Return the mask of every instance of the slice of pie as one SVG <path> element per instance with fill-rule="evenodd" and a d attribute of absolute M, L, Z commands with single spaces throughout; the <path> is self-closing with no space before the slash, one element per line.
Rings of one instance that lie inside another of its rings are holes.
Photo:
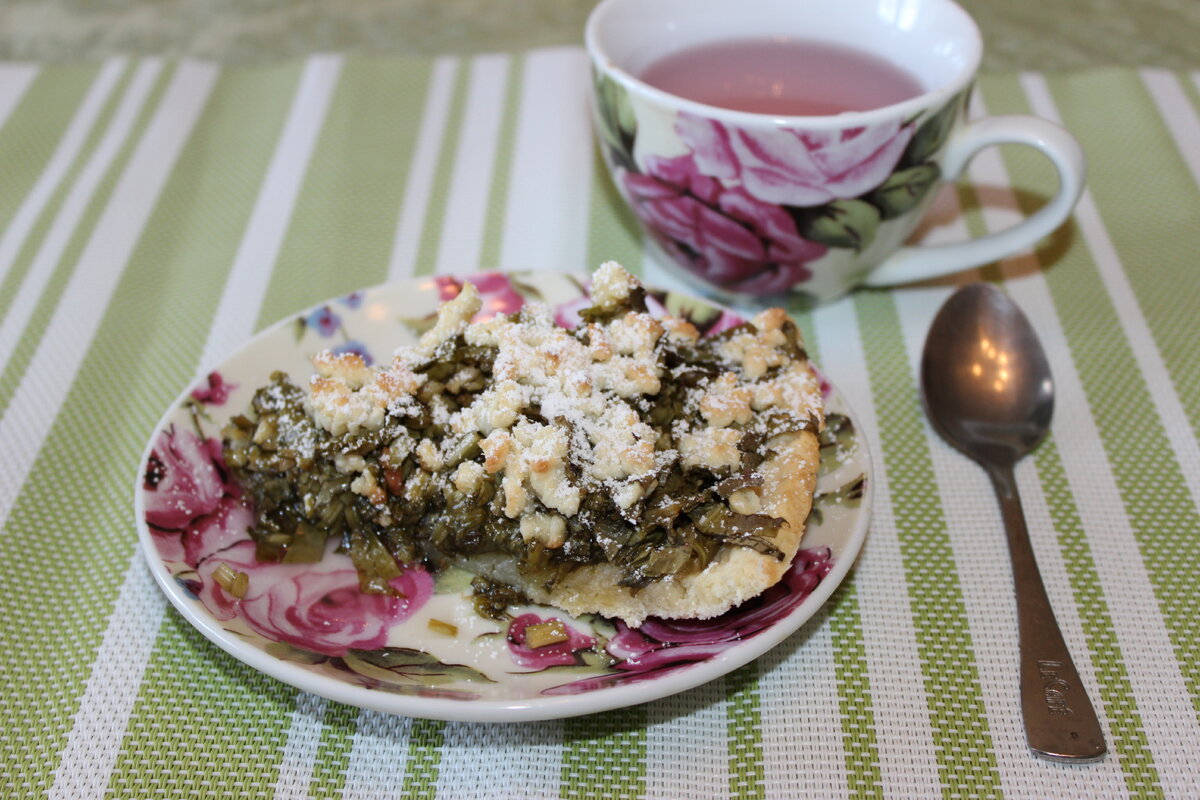
<path fill-rule="evenodd" d="M 704 339 L 687 320 L 651 316 L 639 282 L 612 261 L 597 271 L 583 324 L 571 331 L 555 325 L 547 308 L 531 305 L 513 316 L 472 323 L 482 301 L 471 284 L 439 309 L 435 326 L 383 367 L 367 367 L 358 355 L 319 353 L 307 393 L 279 373 L 225 429 L 225 460 L 256 506 L 257 522 L 252 531 L 260 559 L 296 561 L 320 559 L 331 536 L 354 558 L 364 591 L 385 592 L 400 563 L 419 561 L 435 571 L 454 565 L 488 578 L 476 588 L 492 597 L 526 598 L 576 614 L 593 612 L 637 626 L 648 616 L 695 619 L 716 616 L 778 582 L 798 547 L 812 500 L 823 414 L 819 382 L 809 367 L 796 326 L 780 308 L 764 311 L 745 324 Z"/>

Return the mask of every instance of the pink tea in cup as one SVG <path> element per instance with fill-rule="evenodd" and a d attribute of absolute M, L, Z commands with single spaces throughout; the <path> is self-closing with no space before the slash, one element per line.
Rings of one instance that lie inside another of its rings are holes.
<path fill-rule="evenodd" d="M 665 56 L 650 64 L 639 76 L 646 83 L 678 97 L 731 110 L 783 116 L 822 116 L 881 108 L 919 96 L 926 90 L 909 71 L 868 52 L 833 43 L 782 37 L 750 39 L 736 39 L 696 45 Z"/>

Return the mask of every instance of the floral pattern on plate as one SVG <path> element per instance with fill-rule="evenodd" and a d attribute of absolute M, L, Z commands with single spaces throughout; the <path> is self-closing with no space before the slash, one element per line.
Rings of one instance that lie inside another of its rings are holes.
<path fill-rule="evenodd" d="M 806 620 L 844 575 L 860 546 L 867 519 L 867 453 L 838 394 L 823 382 L 830 413 L 817 496 L 803 548 L 779 585 L 716 619 L 703 621 L 648 620 L 639 630 L 590 614 L 577 619 L 555 609 L 533 606 L 512 609 L 510 619 L 498 622 L 475 614 L 467 574 L 442 573 L 436 581 L 419 565 L 408 565 L 392 583 L 395 597 L 361 593 L 352 560 L 332 548 L 314 564 L 259 562 L 248 533 L 254 514 L 223 466 L 219 429 L 278 368 L 301 380 L 309 374 L 308 358 L 319 349 L 357 347 L 362 353 L 383 353 L 418 336 L 441 303 L 460 292 L 463 280 L 441 276 L 352 293 L 267 330 L 189 390 L 167 414 L 149 444 L 136 493 L 140 534 L 153 572 L 176 607 L 217 644 L 266 673 L 327 696 L 369 708 L 449 719 L 535 719 L 602 710 L 677 692 L 735 668 L 777 643 Z M 560 324 L 573 325 L 587 303 L 587 283 L 565 273 L 492 273 L 469 277 L 484 295 L 484 315 L 516 312 L 526 302 L 546 303 Z M 739 315 L 686 295 L 650 290 L 647 300 L 653 313 L 683 316 L 709 335 L 741 323 Z"/>

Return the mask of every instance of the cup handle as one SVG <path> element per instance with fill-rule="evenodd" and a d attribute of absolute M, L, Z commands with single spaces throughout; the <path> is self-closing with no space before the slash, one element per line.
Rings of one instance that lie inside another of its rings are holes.
<path fill-rule="evenodd" d="M 902 248 L 868 274 L 862 282 L 865 286 L 880 287 L 928 279 L 993 262 L 1033 245 L 1061 225 L 1071 213 L 1083 190 L 1086 174 L 1086 160 L 1080 146 L 1068 132 L 1054 123 L 1038 118 L 1026 116 L 994 116 L 970 123 L 949 143 L 942 165 L 942 180 L 955 181 L 974 155 L 985 147 L 1000 144 L 1024 144 L 1038 149 L 1050 159 L 1059 174 L 1059 188 L 1054 198 L 1030 217 L 1007 229 L 963 242 L 944 245 L 907 246 Z"/>

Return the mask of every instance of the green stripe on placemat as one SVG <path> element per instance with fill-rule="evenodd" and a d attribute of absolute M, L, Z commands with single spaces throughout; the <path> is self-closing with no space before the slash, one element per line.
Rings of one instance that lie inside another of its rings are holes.
<path fill-rule="evenodd" d="M 1121 260 L 1128 265 L 1153 265 L 1153 269 L 1124 269 L 1190 423 L 1194 434 L 1200 437 L 1200 360 L 1196 354 L 1197 297 L 1181 287 L 1198 286 L 1196 254 L 1200 252 L 1200 188 L 1142 80 L 1132 71 L 1104 71 L 1068 79 L 1050 78 L 1048 82 L 1064 122 L 1092 158 L 1105 166 L 1089 172 L 1088 184 L 1103 224 Z M 1114 113 L 1111 105 L 1094 103 L 1092 97 L 1121 97 L 1121 113 Z M 1129 187 L 1141 183 L 1148 187 L 1136 204 L 1129 204 Z"/>
<path fill-rule="evenodd" d="M 876 800 L 883 797 L 880 762 L 875 730 L 875 721 L 867 660 L 856 590 L 851 580 L 852 573 L 830 599 L 830 621 L 837 679 L 848 796 L 857 800 Z"/>
<path fill-rule="evenodd" d="M 893 507 L 903 561 L 939 771 L 945 795 L 960 797 L 999 798 L 1002 794 L 963 597 L 933 469 L 932 458 L 922 425 L 916 386 L 904 349 L 903 335 L 894 299 L 886 293 L 867 291 L 855 295 L 854 302 L 878 416 L 883 461 L 886 467 L 890 492 L 905 499 Z"/>
<path fill-rule="evenodd" d="M 729 765 L 729 796 L 738 800 L 762 800 L 765 796 L 764 778 L 765 772 L 762 746 L 761 713 L 757 667 L 755 662 L 750 662 L 725 676 L 726 710 L 726 731 Z"/>
<path fill-rule="evenodd" d="M 493 170 L 488 193 L 488 208 L 484 223 L 480 254 L 480 268 L 486 270 L 496 269 L 501 266 L 499 262 L 505 223 L 507 219 L 507 200 L 514 150 L 518 110 L 521 103 L 521 91 L 526 57 L 515 53 L 511 58 L 507 75 L 506 91 L 503 103 Z"/>
<path fill-rule="evenodd" d="M 4 191 L 0 193 L 0 231 L 6 232 L 18 211 L 44 172 L 75 114 L 100 72 L 96 66 L 45 66 L 34 80 L 0 131 L 0 175 L 4 175 Z M 91 151 L 107 120 L 107 115 L 100 115 L 75 159 L 42 211 L 0 284 L 0 318 L 4 317 L 30 264 L 35 246 L 40 241 L 68 186 Z M 112 109 L 111 98 L 106 107 Z"/>
<path fill-rule="evenodd" d="M 415 719 L 409 730 L 406 769 L 401 796 L 402 800 L 432 800 L 436 796 L 441 756 L 441 749 L 444 743 L 445 722 L 425 719 Z"/>
<path fill-rule="evenodd" d="M 344 62 L 327 111 L 301 186 L 258 318 L 259 328 L 325 300 L 385 280 L 397 221 L 420 125 L 420 116 L 406 111 L 423 107 L 429 81 L 429 62 L 424 59 L 398 62 L 357 57 Z"/>
<path fill-rule="evenodd" d="M 848 794 L 853 800 L 873 800 L 882 796 L 881 770 L 875 730 L 875 722 L 865 642 L 856 590 L 853 581 L 856 573 L 852 568 L 827 604 L 838 690 L 838 699 Z M 792 307 L 791 313 L 802 331 L 805 348 L 811 360 L 820 368 L 822 361 L 819 340 L 811 311 Z"/>
<path fill-rule="evenodd" d="M 7 719 L 22 720 L 15 749 L 4 754 L 15 774 L 7 785 L 39 793 L 48 788 L 63 747 L 117 591 L 129 565 L 131 538 L 128 488 L 152 418 L 129 402 L 129 387 L 139 385 L 142 364 L 130 356 L 145 351 L 146 347 L 108 349 L 121 334 L 137 333 L 129 322 L 140 305 L 127 296 L 124 315 L 107 312 L 78 374 L 14 504 L 0 543 L 0 560 L 10 581 L 0 593 L 0 619 L 23 621 L 8 627 L 0 701 Z M 63 508 L 63 483 L 70 476 L 112 473 L 117 463 L 128 469 L 129 484 L 122 480 L 116 490 L 109 480 L 77 480 L 70 483 L 71 507 L 86 510 L 86 519 L 47 515 L 46 509 Z M 72 534 L 81 527 L 95 536 L 82 555 Z M 163 85 L 160 78 L 147 109 L 160 96 Z M 143 126 L 138 123 L 126 144 L 127 151 Z M 8 405 L 15 382 L 4 400 Z"/>
<path fill-rule="evenodd" d="M 1111 735 L 1113 747 L 1120 755 L 1120 762 L 1131 798 L 1162 798 L 1158 772 L 1151 753 L 1119 643 L 1116 638 L 1110 613 L 1096 570 L 1095 563 L 1056 444 L 1051 438 L 1041 444 L 1035 454 L 1035 462 L 1073 590 L 1076 607 L 1083 625 L 1106 714 L 1112 726 Z"/>
<path fill-rule="evenodd" d="M 1172 73 L 1183 87 L 1184 91 L 1196 112 L 1200 115 L 1200 87 L 1197 86 L 1197 81 L 1190 75 L 1182 70 Z"/>
<path fill-rule="evenodd" d="M 616 189 L 597 147 L 594 151 L 592 165 L 593 173 L 586 269 L 590 272 L 598 268 L 601 263 L 614 260 L 635 274 L 641 274 L 644 248 L 641 232 L 635 217 Z"/>
<path fill-rule="evenodd" d="M 646 706 L 641 705 L 584 717 L 566 719 L 564 723 L 560 794 L 562 800 L 635 800 L 645 794 L 647 742 L 647 721 Z"/>
<path fill-rule="evenodd" d="M 443 134 L 440 141 L 434 177 L 426 203 L 424 224 L 413 270 L 413 275 L 425 275 L 434 272 L 436 265 L 445 219 L 446 208 L 459 140 L 461 136 L 470 76 L 469 63 L 460 60 L 455 63 L 456 72 Z"/>
<path fill-rule="evenodd" d="M 1124 334 L 1092 253 L 1082 241 L 1065 252 L 1045 274 L 1087 399 L 1168 632 L 1194 708 L 1200 711 L 1200 587 L 1193 578 L 1200 569 L 1200 549 L 1193 546 L 1194 532 L 1200 529 L 1200 519 L 1161 419 L 1154 412 L 1150 393 L 1130 344 Z M 1128 157 L 1126 147 L 1136 146 L 1138 151 L 1172 147 L 1157 124 L 1138 125 L 1135 139 L 1127 138 L 1128 129 L 1113 118 L 1100 127 L 1116 126 L 1117 134 L 1079 129 L 1083 123 L 1096 121 L 1064 97 L 1066 88 L 1083 96 L 1111 96 L 1124 107 L 1139 108 L 1146 104 L 1145 88 L 1131 73 L 1104 71 L 1050 81 L 1057 104 L 1091 158 L 1108 164 Z M 988 96 L 993 113 L 1028 113 L 1029 105 L 1013 80 L 990 82 Z M 1015 151 L 1004 156 L 1014 183 L 1035 186 L 1044 176 L 1044 161 L 1025 152 Z M 1124 223 L 1110 230 L 1107 219 L 1103 221 L 1121 258 L 1131 264 L 1162 257 L 1154 251 L 1138 249 L 1133 231 Z M 1114 203 L 1124 188 L 1108 180 L 1093 180 L 1091 191 L 1100 210 Z M 1165 284 L 1182 297 L 1191 296 L 1180 287 L 1195 286 L 1195 275 L 1177 275 Z M 1150 226 L 1159 203 L 1143 208 L 1124 207 L 1126 213 Z M 1182 172 L 1186 167 L 1174 159 L 1159 167 Z M 1184 203 L 1191 198 L 1173 194 L 1167 200 Z M 1163 181 L 1161 191 L 1173 191 L 1174 181 Z M 1180 382 L 1170 360 L 1166 361 L 1174 382 Z M 1167 305 L 1157 313 L 1172 314 Z M 1177 256 L 1164 259 L 1184 264 Z M 1152 331 L 1156 326 L 1153 318 L 1147 318 Z M 1177 323 L 1194 327 L 1190 320 Z M 1023 212 L 1032 210 L 1022 201 Z M 1185 252 L 1197 253 L 1199 245 Z"/>
<path fill-rule="evenodd" d="M 136 143 L 145 129 L 150 113 L 160 98 L 171 70 L 165 69 L 160 72 L 137 114 L 129 133 L 94 190 L 57 263 L 49 267 L 52 273 L 39 297 L 21 338 L 0 375 L 0 413 L 6 411 L 52 316 L 77 263 L 80 253 L 92 231 Z M 134 67 L 128 67 L 110 96 L 85 145 L 86 152 L 81 152 L 73 164 L 67 179 L 72 183 L 63 182 L 40 218 L 22 250 L 15 268 L 24 276 L 44 241 L 45 234 L 60 210 L 70 187 L 105 134 L 118 107 L 129 89 Z"/>
<path fill-rule="evenodd" d="M 200 632 L 176 613 L 165 617 L 147 673 L 147 688 L 138 701 L 109 784 L 108 797 L 135 800 L 148 797 L 206 797 L 224 795 L 268 798 L 278 777 L 278 769 L 297 690 L 215 650 Z"/>
<path fill-rule="evenodd" d="M 104 348 L 110 359 L 103 368 L 130 362 L 141 365 L 134 383 L 146 387 L 146 407 L 137 434 L 143 440 L 156 419 L 194 370 L 248 218 L 271 157 L 300 72 L 297 64 L 247 70 L 218 79 L 205 111 L 183 152 L 132 259 L 104 324 L 117 329 L 122 341 Z M 215 795 L 223 785 L 232 793 L 237 770 L 258 780 L 274 774 L 296 691 L 256 672 L 214 648 L 174 612 L 167 613 L 135 703 L 110 788 L 115 795 L 151 797 L 163 781 L 188 782 L 203 774 Z M 264 759 L 252 766 L 243 766 L 247 724 Z M 155 278 L 168 259 L 176 280 L 165 286 Z M 128 520 L 128 495 L 121 491 L 118 518 Z M 208 764 L 208 771 L 197 773 L 197 764 Z M 190 213 L 196 207 L 207 209 L 205 214 Z M 144 444 L 136 444 L 135 458 Z"/>
<path fill-rule="evenodd" d="M 1200 377 L 1195 358 L 1195 299 L 1179 289 L 1195 280 L 1195 260 L 1171 258 L 1174 253 L 1200 253 L 1200 194 L 1138 79 L 1128 73 L 1104 72 L 1049 82 L 1064 119 L 1090 154 L 1109 165 L 1091 178 L 1091 191 L 1118 255 L 1129 264 L 1153 263 L 1153 270 L 1126 270 L 1176 391 L 1194 425 L 1200 417 Z M 1200 519 L 1163 424 L 1157 415 L 1147 415 L 1153 391 L 1170 391 L 1170 386 L 1153 389 L 1142 380 L 1132 348 L 1118 325 L 1108 296 L 1096 296 L 1096 302 L 1064 322 L 1118 485 L 1142 552 L 1196 715 L 1200 714 L 1200 587 L 1194 579 L 1200 568 L 1200 550 L 1193 541 Z M 1122 113 L 1099 116 L 1068 95 L 1122 97 Z M 1054 271 L 1049 278 L 1056 299 L 1079 301 L 1078 277 L 1067 286 L 1068 270 Z M 1145 179 L 1147 169 L 1155 176 L 1154 187 L 1135 208 L 1122 201 L 1130 181 Z M 1129 170 L 1125 157 L 1133 146 L 1139 151 L 1138 170 Z M 1130 432 L 1130 419 L 1145 422 Z M 1173 241 L 1170 249 L 1160 247 L 1168 237 Z M 1130 446 L 1130 433 L 1136 438 L 1136 446 Z"/>
<path fill-rule="evenodd" d="M 323 717 L 320 740 L 315 754 L 308 796 L 313 800 L 336 800 L 342 796 L 348 764 L 360 713 L 358 708 L 329 700 Z"/>
<path fill-rule="evenodd" d="M 1044 441 L 1033 455 L 1077 608 L 1087 640 L 1091 664 L 1100 687 L 1100 700 L 1111 725 L 1112 747 L 1119 753 L 1122 772 L 1132 798 L 1158 798 L 1162 796 L 1157 769 L 1144 730 L 1142 719 L 1115 631 L 1093 554 L 1054 438 Z M 1016 78 L 990 77 L 983 84 L 991 113 L 1027 114 L 1031 111 Z M 1038 156 L 1018 151 L 1006 153 L 1006 162 L 1015 186 L 1036 186 L 1039 177 L 1045 178 L 1045 166 Z M 1054 260 L 1054 268 L 1043 272 L 1049 280 L 1057 271 L 1068 268 L 1065 263 L 1077 264 L 1075 281 L 1081 280 L 1080 265 L 1087 260 L 1086 248 L 1076 233 L 1074 246 Z M 1074 291 L 1064 291 L 1061 284 L 1054 300 L 1069 305 L 1079 302 L 1073 314 L 1086 313 L 1094 297 L 1077 298 Z M 1025 195 L 1023 209 L 1027 214 L 1033 209 L 1034 195 Z M 1094 287 L 1101 285 L 1095 272 L 1086 279 Z"/>

